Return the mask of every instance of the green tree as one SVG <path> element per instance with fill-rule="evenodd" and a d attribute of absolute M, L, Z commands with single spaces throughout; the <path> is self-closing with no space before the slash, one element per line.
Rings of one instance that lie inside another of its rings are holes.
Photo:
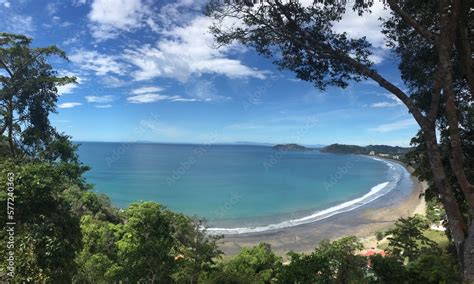
<path fill-rule="evenodd" d="M 125 223 L 118 228 L 118 233 L 120 236 L 117 242 L 117 247 L 118 261 L 123 269 L 119 274 L 120 279 L 135 282 L 144 281 L 153 283 L 170 282 L 172 274 L 176 266 L 175 257 L 172 250 L 174 245 L 173 234 L 173 229 L 164 207 L 154 202 L 145 202 L 141 203 L 133 203 L 125 210 L 124 214 L 126 219 Z"/>
<path fill-rule="evenodd" d="M 436 243 L 424 236 L 423 231 L 427 229 L 428 227 L 427 221 L 417 214 L 415 217 L 401 218 L 396 222 L 394 227 L 386 232 L 389 241 L 388 248 L 392 255 L 398 256 L 403 258 L 407 257 L 411 261 L 415 260 L 420 255 L 423 250 L 439 250 Z"/>
<path fill-rule="evenodd" d="M 0 134 L 8 144 L 9 156 L 16 158 L 22 158 L 26 156 L 34 158 L 47 158 L 53 160 L 57 158 L 69 159 L 74 158 L 74 149 L 67 136 L 58 133 L 51 125 L 49 119 L 49 113 L 54 112 L 58 95 L 57 87 L 63 85 L 76 82 L 74 77 L 60 76 L 57 73 L 47 61 L 48 57 L 55 55 L 67 60 L 64 52 L 55 46 L 32 48 L 31 44 L 32 40 L 22 35 L 0 33 L 0 68 L 3 72 L 0 76 Z"/>
<path fill-rule="evenodd" d="M 309 255 L 301 254 L 293 252 L 290 252 L 287 254 L 290 258 L 290 264 L 283 266 L 282 271 L 279 276 L 279 281 L 282 283 L 329 283 L 332 281 L 333 277 L 332 273 L 329 267 L 329 263 L 323 258 L 319 257 L 313 253 Z"/>
<path fill-rule="evenodd" d="M 407 270 L 409 277 L 410 283 L 457 283 L 461 283 L 458 270 L 458 266 L 455 259 L 450 255 L 435 253 L 423 253 L 416 259 L 407 265 Z"/>
<path fill-rule="evenodd" d="M 29 163 L 20 165 L 15 164 L 12 160 L 2 161 L 0 168 L 0 185 L 6 189 L 8 173 L 14 173 L 14 204 L 15 240 L 13 250 L 15 254 L 15 281 L 54 282 L 70 282 L 77 268 L 74 261 L 76 254 L 81 245 L 81 234 L 79 224 L 79 218 L 72 212 L 70 204 L 62 197 L 62 192 L 71 185 L 71 181 L 65 172 L 63 167 L 42 162 Z M 2 262 L 0 269 L 0 276 L 5 273 L 5 261 L 8 237 L 5 230 L 0 233 Z M 2 189 L 0 193 L 1 206 L 3 213 L 7 211 L 5 207 L 7 203 L 8 193 Z M 6 214 L 0 214 L 0 223 L 7 224 Z"/>
<path fill-rule="evenodd" d="M 365 268 L 367 264 L 367 260 L 364 256 L 356 255 L 356 251 L 363 249 L 361 244 L 356 237 L 350 236 L 331 242 L 326 240 L 322 241 L 312 254 L 308 255 L 302 255 L 294 253 L 290 253 L 291 261 L 289 265 L 283 267 L 280 279 L 283 283 L 359 283 L 364 281 L 365 277 Z"/>
<path fill-rule="evenodd" d="M 379 283 L 396 284 L 401 283 L 405 283 L 408 279 L 407 271 L 403 263 L 399 257 L 393 256 L 383 256 L 379 254 L 370 257 L 371 263 L 371 271 L 376 275 L 372 281 L 373 282 Z"/>
<path fill-rule="evenodd" d="M 251 248 L 244 248 L 234 257 L 229 261 L 223 264 L 220 269 L 210 275 L 205 282 L 214 283 L 272 283 L 276 281 L 276 277 L 281 267 L 281 258 L 277 256 L 273 253 L 269 244 L 263 243 Z"/>
<path fill-rule="evenodd" d="M 221 258 L 222 254 L 216 242 L 223 237 L 219 236 L 206 235 L 203 221 L 196 218 L 191 218 L 182 214 L 172 212 L 168 212 L 168 217 L 171 221 L 171 225 L 173 228 L 173 237 L 175 241 L 173 250 L 178 259 L 177 263 L 178 265 L 177 269 L 172 278 L 179 283 L 195 283 L 201 276 L 213 271 L 217 260 Z"/>
<path fill-rule="evenodd" d="M 120 215 L 119 210 L 112 205 L 109 198 L 105 195 L 96 193 L 91 191 L 87 185 L 85 189 L 80 185 L 75 185 L 68 188 L 64 191 L 64 197 L 71 205 L 73 211 L 77 216 L 81 217 L 85 215 L 90 215 L 99 220 L 105 221 L 109 221 L 116 224 L 122 221 L 123 217 Z"/>
<path fill-rule="evenodd" d="M 74 280 L 77 282 L 98 283 L 109 283 L 119 279 L 119 272 L 123 269 L 118 261 L 118 251 L 117 246 L 119 225 L 106 221 L 97 219 L 90 215 L 84 215 L 81 220 L 82 244 L 82 249 L 76 259 L 79 268 Z"/>
<path fill-rule="evenodd" d="M 445 221 L 446 216 L 445 215 L 444 209 L 440 206 L 436 199 L 432 198 L 432 199 L 427 200 L 426 209 L 426 217 L 428 221 L 432 224 L 440 225 L 440 221 L 441 222 Z"/>
<path fill-rule="evenodd" d="M 163 282 L 196 283 L 201 275 L 213 271 L 216 264 L 222 253 L 218 248 L 216 242 L 220 237 L 207 236 L 202 226 L 202 221 L 169 211 L 165 207 L 153 202 L 134 203 L 122 213 L 110 209 L 110 204 L 100 196 L 86 191 L 80 195 L 81 199 L 71 198 L 74 211 L 82 214 L 81 224 L 82 240 L 82 249 L 76 259 L 79 269 L 74 281 L 92 283 L 108 283 L 116 281 L 141 281 L 159 283 Z M 78 194 L 78 190 L 72 190 L 73 195 Z"/>

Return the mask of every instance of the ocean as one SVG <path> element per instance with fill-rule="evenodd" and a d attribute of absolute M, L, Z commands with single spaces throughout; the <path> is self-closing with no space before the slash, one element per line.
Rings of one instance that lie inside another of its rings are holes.
<path fill-rule="evenodd" d="M 343 212 L 347 212 L 368 204 L 396 188 L 407 191 L 411 185 L 409 175 L 401 165 L 372 157 L 357 155 L 346 155 L 322 153 L 317 150 L 306 152 L 288 152 L 276 150 L 267 146 L 233 145 L 207 145 L 140 143 L 119 143 L 81 142 L 78 153 L 82 162 L 92 168 L 85 175 L 88 182 L 94 185 L 94 191 L 108 195 L 115 206 L 125 208 L 132 202 L 153 200 L 160 203 L 175 211 L 207 219 L 210 232 L 229 234 L 260 232 L 312 222 Z"/>

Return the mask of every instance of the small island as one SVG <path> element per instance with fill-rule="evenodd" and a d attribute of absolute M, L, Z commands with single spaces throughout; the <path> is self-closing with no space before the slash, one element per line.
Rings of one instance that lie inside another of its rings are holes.
<path fill-rule="evenodd" d="M 281 151 L 296 151 L 300 152 L 309 151 L 313 151 L 314 149 L 302 146 L 297 144 L 292 143 L 290 144 L 278 144 L 272 147 L 273 149 Z"/>

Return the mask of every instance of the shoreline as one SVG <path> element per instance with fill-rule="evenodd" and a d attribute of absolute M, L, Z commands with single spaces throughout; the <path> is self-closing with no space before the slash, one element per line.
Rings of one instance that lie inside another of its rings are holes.
<path fill-rule="evenodd" d="M 300 253 L 307 253 L 313 251 L 320 241 L 324 239 L 328 239 L 333 240 L 345 236 L 354 235 L 360 238 L 365 247 L 372 247 L 375 232 L 386 230 L 391 227 L 398 218 L 411 216 L 415 214 L 424 214 L 425 206 L 424 198 L 420 198 L 420 194 L 426 189 L 426 184 L 419 181 L 416 177 L 412 175 L 413 169 L 399 161 L 387 160 L 391 162 L 396 162 L 403 166 L 406 171 L 409 175 L 412 185 L 408 193 L 400 192 L 391 192 L 368 204 L 352 211 L 342 213 L 314 222 L 257 234 L 231 235 L 227 235 L 219 243 L 219 248 L 225 253 L 226 257 L 232 256 L 238 253 L 241 248 L 254 246 L 261 242 L 265 242 L 270 244 L 274 252 L 279 255 L 284 255 L 291 250 Z M 408 194 L 401 198 L 396 194 Z"/>

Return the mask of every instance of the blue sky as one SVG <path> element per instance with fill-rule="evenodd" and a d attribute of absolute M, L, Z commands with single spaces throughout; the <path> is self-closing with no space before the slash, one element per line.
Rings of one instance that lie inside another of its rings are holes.
<path fill-rule="evenodd" d="M 333 143 L 407 145 L 416 132 L 418 127 L 403 105 L 386 91 L 370 81 L 350 85 L 347 89 L 329 88 L 323 93 L 309 83 L 297 80 L 291 72 L 277 70 L 270 60 L 258 56 L 254 51 L 236 44 L 218 49 L 214 48 L 212 36 L 207 32 L 210 20 L 201 14 L 202 1 L 181 0 L 175 1 L 117 0 L 65 0 L 59 1 L 21 0 L 0 0 L 0 30 L 26 34 L 34 39 L 34 46 L 57 45 L 67 52 L 71 62 L 65 63 L 53 58 L 52 63 L 61 74 L 77 76 L 78 84 L 61 87 L 57 114 L 52 115 L 53 124 L 79 141 L 143 141 L 201 143 L 246 141 L 277 143 L 295 142 L 305 144 L 329 144 Z M 376 9 L 372 15 L 360 17 L 350 11 L 335 28 L 354 37 L 365 35 L 374 47 L 373 59 L 378 70 L 392 82 L 403 88 L 397 69 L 397 62 L 385 46 L 377 18 L 387 16 L 387 12 L 376 0 Z"/>

